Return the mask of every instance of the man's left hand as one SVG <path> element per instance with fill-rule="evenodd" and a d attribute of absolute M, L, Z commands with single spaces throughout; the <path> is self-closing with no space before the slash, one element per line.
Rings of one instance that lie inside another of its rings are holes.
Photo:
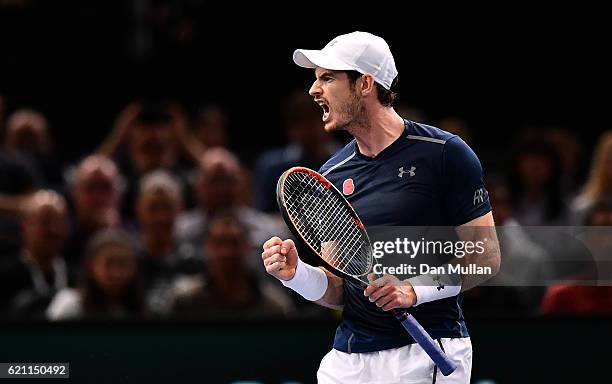
<path fill-rule="evenodd" d="M 370 301 L 375 303 L 379 307 L 386 311 L 398 308 L 408 308 L 412 306 L 416 303 L 416 294 L 410 282 L 406 281 L 401 281 L 393 275 L 384 275 L 377 279 L 375 274 L 368 275 L 369 284 L 364 291 L 364 295 L 368 297 Z"/>

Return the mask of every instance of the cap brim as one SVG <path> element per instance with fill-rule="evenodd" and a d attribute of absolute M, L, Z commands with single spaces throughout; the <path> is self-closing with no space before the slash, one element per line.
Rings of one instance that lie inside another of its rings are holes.
<path fill-rule="evenodd" d="M 331 70 L 352 70 L 352 67 L 340 60 L 320 50 L 312 50 L 296 49 L 293 55 L 293 61 L 299 66 L 306 68 L 314 68 L 319 67 Z"/>

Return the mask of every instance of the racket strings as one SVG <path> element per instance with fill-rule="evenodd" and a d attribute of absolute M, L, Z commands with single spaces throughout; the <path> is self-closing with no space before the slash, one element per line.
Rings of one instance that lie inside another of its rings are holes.
<path fill-rule="evenodd" d="M 324 260 L 339 271 L 355 276 L 361 276 L 368 272 L 371 266 L 372 258 L 367 239 L 364 232 L 356 223 L 351 210 L 347 207 L 342 199 L 312 176 L 305 172 L 293 172 L 286 177 L 283 190 L 285 206 L 296 228 L 302 237 L 318 254 Z"/>

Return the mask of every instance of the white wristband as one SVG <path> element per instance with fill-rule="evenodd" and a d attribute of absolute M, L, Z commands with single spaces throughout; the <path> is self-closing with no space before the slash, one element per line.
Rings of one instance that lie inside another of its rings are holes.
<path fill-rule="evenodd" d="M 324 271 L 318 268 L 305 263 L 298 258 L 298 263 L 296 267 L 296 271 L 294 277 L 290 280 L 280 280 L 283 285 L 293 290 L 309 301 L 316 301 L 323 297 L 327 289 L 328 283 L 327 277 Z"/>
<path fill-rule="evenodd" d="M 446 298 L 455 296 L 459 294 L 461 290 L 461 285 L 447 285 L 439 280 L 434 279 L 432 275 L 422 275 L 414 277 L 408 279 L 412 286 L 416 296 L 416 302 L 414 306 L 425 303 Z"/>

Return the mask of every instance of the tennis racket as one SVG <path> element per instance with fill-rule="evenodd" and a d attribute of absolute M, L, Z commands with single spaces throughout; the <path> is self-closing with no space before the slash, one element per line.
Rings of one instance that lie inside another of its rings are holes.
<path fill-rule="evenodd" d="M 322 266 L 335 275 L 364 287 L 368 285 L 367 276 L 374 267 L 374 259 L 369 238 L 364 226 L 350 204 L 331 182 L 315 171 L 302 167 L 293 167 L 282 174 L 277 185 L 277 200 L 283 219 L 298 241 L 302 242 L 306 249 L 320 260 Z M 455 363 L 448 358 L 438 345 L 410 313 L 404 310 L 393 310 L 394 315 L 406 330 L 425 351 L 446 377 L 456 369 Z"/>

